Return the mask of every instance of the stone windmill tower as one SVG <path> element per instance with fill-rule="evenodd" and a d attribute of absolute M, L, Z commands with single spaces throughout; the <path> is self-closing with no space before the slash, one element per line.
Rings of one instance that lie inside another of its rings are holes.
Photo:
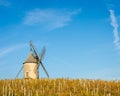
<path fill-rule="evenodd" d="M 30 52 L 27 58 L 23 64 L 22 68 L 21 68 L 16 77 L 16 79 L 22 70 L 23 68 L 24 72 L 24 78 L 29 78 L 38 79 L 39 77 L 39 68 L 41 65 L 46 74 L 49 79 L 49 75 L 42 62 L 43 56 L 44 58 L 45 51 L 45 47 L 43 48 L 40 55 L 38 55 L 38 53 L 36 49 L 30 40 Z"/>
<path fill-rule="evenodd" d="M 24 65 L 23 64 L 24 68 L 23 66 L 24 70 L 24 78 L 34 78 L 34 79 L 38 78 L 38 74 L 39 76 L 37 68 L 38 63 L 36 59 L 36 57 L 35 59 L 33 55 L 31 51 L 27 58 L 25 62 L 23 63 Z"/>

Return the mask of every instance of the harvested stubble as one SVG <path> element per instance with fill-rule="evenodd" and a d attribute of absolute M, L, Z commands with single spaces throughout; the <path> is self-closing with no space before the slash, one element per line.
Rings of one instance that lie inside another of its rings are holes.
<path fill-rule="evenodd" d="M 120 81 L 110 81 L 96 80 L 92 80 L 74 79 L 35 79 L 37 80 L 31 79 L 17 79 L 13 80 L 0 80 L 0 96 L 120 96 Z"/>

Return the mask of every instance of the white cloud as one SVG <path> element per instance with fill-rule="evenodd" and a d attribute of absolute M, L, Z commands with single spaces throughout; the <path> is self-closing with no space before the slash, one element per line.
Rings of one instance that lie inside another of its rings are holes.
<path fill-rule="evenodd" d="M 27 45 L 25 44 L 21 44 L 17 45 L 11 46 L 5 48 L 1 48 L 0 51 L 0 58 L 16 50 L 25 46 Z"/>
<path fill-rule="evenodd" d="M 5 0 L 0 0 L 0 6 L 7 6 L 11 5 L 10 2 L 9 2 Z"/>
<path fill-rule="evenodd" d="M 73 16 L 79 13 L 80 11 L 80 9 L 75 10 L 73 11 L 69 11 L 64 9 L 60 10 L 56 9 L 57 10 L 53 9 L 35 9 L 31 11 L 26 13 L 26 15 L 23 22 L 25 25 L 36 26 L 42 27 L 49 30 L 53 30 L 54 29 L 63 27 L 69 24 L 70 21 L 72 21 L 72 16 Z"/>
<path fill-rule="evenodd" d="M 120 49 L 120 41 L 118 29 L 119 26 L 118 25 L 116 17 L 114 13 L 114 10 L 109 10 L 110 14 L 111 22 L 112 27 L 114 28 L 113 32 L 114 36 L 114 43 L 117 49 Z"/>

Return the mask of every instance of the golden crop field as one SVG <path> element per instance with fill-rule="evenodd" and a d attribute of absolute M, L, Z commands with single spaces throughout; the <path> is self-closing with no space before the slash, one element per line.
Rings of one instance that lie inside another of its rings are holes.
<path fill-rule="evenodd" d="M 75 79 L 35 79 L 37 80 L 29 79 L 17 79 L 13 80 L 0 80 L 0 96 L 120 96 L 120 81 L 109 81 L 97 80 L 93 80 Z"/>

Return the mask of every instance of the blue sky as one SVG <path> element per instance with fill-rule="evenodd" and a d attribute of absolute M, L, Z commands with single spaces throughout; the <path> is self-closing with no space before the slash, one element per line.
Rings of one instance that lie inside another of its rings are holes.
<path fill-rule="evenodd" d="M 68 1 L 62 0 L 23 0 L 19 1 L 13 0 L 0 0 L 0 49 L 0 79 L 14 79 L 18 71 L 21 67 L 26 59 L 28 55 L 30 50 L 29 46 L 29 42 L 31 39 L 39 52 L 40 52 L 44 45 L 46 47 L 46 53 L 43 62 L 51 78 L 71 78 L 98 79 L 113 80 L 120 79 L 120 39 L 120 27 L 119 29 L 120 23 L 120 1 L 118 0 L 66 0 Z M 40 70 L 40 77 L 45 78 L 43 77 L 47 77 L 41 67 Z M 19 77 L 19 78 L 23 78 L 23 70 Z"/>

